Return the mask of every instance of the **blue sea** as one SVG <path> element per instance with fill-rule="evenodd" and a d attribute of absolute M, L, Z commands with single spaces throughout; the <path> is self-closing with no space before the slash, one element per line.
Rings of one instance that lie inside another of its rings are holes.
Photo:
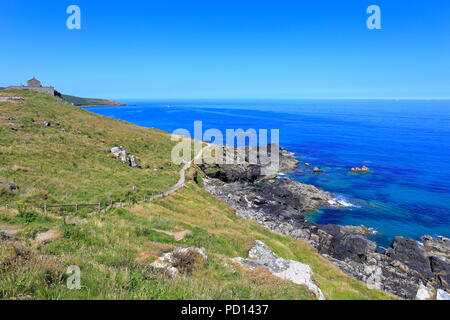
<path fill-rule="evenodd" d="M 364 225 L 375 230 L 370 237 L 384 247 L 389 246 L 395 236 L 399 235 L 419 240 L 425 234 L 450 237 L 450 100 L 415 101 L 411 100 L 354 100 L 210 101 L 197 101 L 120 101 L 131 106 L 121 107 L 90 107 L 85 109 L 106 116 L 127 121 L 141 126 L 158 128 L 170 132 L 178 128 L 185 128 L 193 132 L 193 121 L 203 121 L 203 129 L 216 128 L 225 133 L 225 129 L 279 129 L 281 146 L 294 153 L 300 161 L 307 162 L 324 170 L 322 174 L 292 172 L 286 175 L 301 182 L 315 185 L 334 194 L 349 206 L 343 209 L 323 209 L 307 216 L 308 220 L 323 224 Z M 372 172 L 365 174 L 349 174 L 350 167 L 368 166 Z"/>

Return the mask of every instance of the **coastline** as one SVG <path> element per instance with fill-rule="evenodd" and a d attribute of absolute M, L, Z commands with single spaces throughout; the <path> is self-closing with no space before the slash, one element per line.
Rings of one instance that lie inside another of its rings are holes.
<path fill-rule="evenodd" d="M 374 288 L 386 291 L 400 298 L 407 299 L 424 298 L 423 292 L 435 292 L 427 298 L 443 297 L 450 292 L 450 242 L 445 239 L 436 239 L 426 236 L 427 240 L 423 245 L 412 239 L 397 236 L 388 249 L 384 249 L 365 237 L 373 231 L 363 226 L 322 225 L 306 221 L 302 213 L 312 212 L 323 206 L 331 206 L 335 196 L 312 185 L 303 184 L 283 177 L 284 173 L 297 169 L 299 163 L 294 154 L 277 146 L 281 161 L 279 170 L 270 176 L 262 175 L 263 165 L 248 165 L 248 159 L 244 159 L 244 165 L 200 165 L 200 168 L 208 178 L 204 179 L 204 189 L 236 210 L 236 214 L 247 220 L 252 220 L 274 232 L 289 236 L 294 239 L 304 241 L 317 250 L 319 254 L 348 275 Z M 270 154 L 273 145 L 269 144 L 266 151 Z"/>
<path fill-rule="evenodd" d="M 103 107 L 136 107 L 137 105 L 119 104 L 112 105 L 106 104 L 104 105 L 77 105 L 78 107 L 82 108 L 86 108 Z"/>
<path fill-rule="evenodd" d="M 323 206 L 330 206 L 335 197 L 331 194 L 314 186 L 300 183 L 283 177 L 284 172 L 295 170 L 300 162 L 294 158 L 293 154 L 279 147 L 280 157 L 280 170 L 270 177 L 261 177 L 262 165 L 224 165 L 212 167 L 205 164 L 200 167 L 208 177 L 203 185 L 205 189 L 236 210 L 236 214 L 247 220 L 253 220 L 272 231 L 292 237 L 293 239 L 305 241 L 311 246 L 317 249 L 319 253 L 348 275 L 367 284 L 368 286 L 387 291 L 401 298 L 410 299 L 420 298 L 425 289 L 431 292 L 448 292 L 450 288 L 450 243 L 446 238 L 437 239 L 424 235 L 423 245 L 412 239 L 397 236 L 388 249 L 384 250 L 374 242 L 365 237 L 374 231 L 364 226 L 322 225 L 306 221 L 302 213 L 314 211 Z M 256 188 L 253 184 L 260 184 Z M 267 148 L 271 151 L 270 144 Z"/>

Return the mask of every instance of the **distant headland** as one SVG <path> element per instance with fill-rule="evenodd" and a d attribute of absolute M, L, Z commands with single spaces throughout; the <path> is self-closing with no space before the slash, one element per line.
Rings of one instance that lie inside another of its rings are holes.
<path fill-rule="evenodd" d="M 59 92 L 52 86 L 42 86 L 41 82 L 33 76 L 33 78 L 27 81 L 27 85 L 13 86 L 9 86 L 2 89 L 5 90 L 11 89 L 20 90 L 29 90 L 50 95 L 53 96 L 57 96 L 66 101 L 74 105 L 79 106 L 123 106 L 123 104 L 112 100 L 93 98 L 85 98 L 63 94 Z"/>

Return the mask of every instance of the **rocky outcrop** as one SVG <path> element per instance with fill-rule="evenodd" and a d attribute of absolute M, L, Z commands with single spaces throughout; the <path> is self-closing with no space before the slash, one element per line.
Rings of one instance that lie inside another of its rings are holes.
<path fill-rule="evenodd" d="M 352 168 L 351 169 L 350 171 L 354 173 L 365 173 L 370 172 L 370 169 L 368 167 L 364 166 L 360 167 L 356 167 Z"/>
<path fill-rule="evenodd" d="M 123 163 L 126 165 L 130 166 L 132 168 L 140 168 L 137 159 L 134 155 L 128 154 L 124 147 L 120 146 L 118 147 L 114 147 L 109 150 L 106 151 L 108 151 L 112 154 L 114 158 L 118 159 Z"/>
<path fill-rule="evenodd" d="M 173 278 L 178 276 L 185 268 L 193 264 L 196 256 L 199 256 L 203 261 L 207 261 L 208 257 L 204 248 L 194 248 L 192 247 L 188 248 L 176 247 L 174 251 L 168 252 L 157 258 L 150 266 L 156 269 L 164 270 L 169 276 Z"/>
<path fill-rule="evenodd" d="M 373 230 L 370 229 L 363 225 L 359 226 L 353 226 L 350 225 L 346 226 L 341 226 L 344 232 L 355 235 L 365 236 L 364 237 L 369 235 L 369 234 L 373 233 Z"/>
<path fill-rule="evenodd" d="M 428 235 L 426 235 L 422 238 L 422 242 L 426 250 L 432 254 L 433 254 L 440 257 L 447 262 L 450 262 L 450 239 L 448 238 L 442 237 L 438 239 L 432 237 Z"/>
<path fill-rule="evenodd" d="M 312 280 L 313 272 L 309 265 L 301 263 L 297 261 L 284 259 L 279 257 L 268 248 L 263 242 L 256 240 L 254 245 L 249 252 L 249 259 L 241 258 L 242 257 L 235 258 L 232 260 L 249 269 L 263 268 L 269 271 L 270 273 L 279 278 L 290 281 L 297 284 L 304 285 L 320 300 L 326 300 L 321 290 Z"/>
<path fill-rule="evenodd" d="M 372 287 L 390 292 L 402 298 L 409 299 L 414 299 L 420 286 L 424 284 L 434 288 L 449 289 L 447 282 L 448 272 L 443 261 L 434 257 L 429 260 L 430 265 L 436 260 L 436 265 L 431 269 L 426 267 L 425 261 L 416 266 L 412 260 L 406 259 L 409 254 L 402 252 L 408 248 L 398 245 L 388 251 L 392 252 L 391 256 L 379 252 L 377 244 L 369 240 L 362 235 L 366 232 L 363 228 L 333 225 L 321 225 L 306 221 L 302 215 L 282 203 L 272 204 L 272 210 L 268 209 L 263 206 L 241 201 L 236 201 L 237 197 L 249 201 L 247 190 L 242 190 L 241 194 L 225 192 L 217 192 L 221 187 L 211 188 L 211 181 L 205 181 L 205 188 L 229 205 L 236 209 L 236 214 L 246 219 L 255 221 L 275 232 L 287 235 L 295 239 L 306 241 L 321 254 L 346 273 Z M 252 200 L 264 203 L 267 199 L 261 198 Z M 416 256 L 421 257 L 420 251 Z M 227 184 L 223 187 L 227 190 Z"/>
<path fill-rule="evenodd" d="M 264 217 L 278 216 L 285 217 L 297 217 L 301 213 L 313 211 L 317 209 L 321 206 L 326 206 L 333 197 L 332 195 L 313 186 L 304 184 L 287 179 L 283 179 L 272 184 L 268 184 L 261 186 L 256 186 L 243 182 L 226 183 L 217 179 L 205 179 L 204 184 L 205 189 L 231 206 L 239 209 L 239 214 L 245 218 L 251 220 L 264 220 Z"/>
<path fill-rule="evenodd" d="M 234 147 L 236 148 L 228 147 L 221 148 L 217 151 L 223 153 L 219 156 L 224 160 L 229 152 L 228 157 L 233 161 L 225 161 L 225 159 L 223 164 L 205 164 L 200 165 L 201 169 L 205 172 L 207 176 L 229 183 L 238 181 L 252 183 L 259 183 L 276 178 L 279 172 L 283 172 L 293 170 L 298 166 L 299 162 L 295 159 L 293 154 L 281 148 L 276 144 L 270 144 L 265 147 L 258 146 Z M 273 152 L 278 152 L 278 166 L 274 163 L 269 162 Z M 251 153 L 256 155 L 255 159 L 251 158 Z"/>
<path fill-rule="evenodd" d="M 337 203 L 331 194 L 315 187 L 286 179 L 277 179 L 270 184 L 262 178 L 258 166 L 230 165 L 225 174 L 217 174 L 218 169 L 208 173 L 207 169 L 212 167 L 204 167 L 210 179 L 204 179 L 204 188 L 232 207 L 236 209 L 236 214 L 248 220 L 253 220 L 275 232 L 287 235 L 295 239 L 306 241 L 320 253 L 347 274 L 373 287 L 387 291 L 406 299 L 414 299 L 422 285 L 435 291 L 440 289 L 447 293 L 450 288 L 450 270 L 448 262 L 448 239 L 434 239 L 430 237 L 424 237 L 424 246 L 411 239 L 397 237 L 384 254 L 376 243 L 365 238 L 372 231 L 364 226 L 321 225 L 306 221 L 301 213 L 317 210 L 319 207 Z"/>
<path fill-rule="evenodd" d="M 15 96 L 11 97 L 0 97 L 0 102 L 10 102 L 14 103 L 18 101 L 22 101 L 25 99 L 22 97 L 18 96 Z"/>
<path fill-rule="evenodd" d="M 47 127 L 58 127 L 61 125 L 58 123 L 53 123 L 49 121 L 43 121 L 42 124 L 43 125 Z"/>

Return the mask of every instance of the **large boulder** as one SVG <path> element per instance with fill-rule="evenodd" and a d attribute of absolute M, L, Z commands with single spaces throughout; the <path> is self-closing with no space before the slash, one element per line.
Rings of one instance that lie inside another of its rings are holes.
<path fill-rule="evenodd" d="M 195 260 L 195 257 L 198 256 L 205 262 L 209 259 L 204 248 L 197 248 L 191 247 L 187 248 L 177 247 L 173 251 L 165 253 L 161 256 L 156 259 L 150 266 L 156 269 L 164 270 L 167 274 L 169 276 L 173 278 L 178 276 L 182 271 L 188 267 L 191 267 Z"/>
<path fill-rule="evenodd" d="M 109 152 L 113 155 L 114 158 L 118 159 L 124 164 L 131 167 L 132 168 L 140 168 L 140 166 L 137 159 L 134 155 L 128 154 L 126 150 L 123 146 L 118 146 L 120 147 L 114 147 L 109 150 L 106 151 Z"/>
<path fill-rule="evenodd" d="M 309 265 L 301 263 L 297 261 L 284 259 L 279 257 L 274 253 L 261 241 L 257 240 L 249 252 L 249 259 L 239 257 L 237 258 L 233 258 L 233 260 L 241 265 L 250 269 L 261 268 L 268 270 L 271 274 L 284 280 L 287 280 L 297 284 L 304 285 L 320 300 L 326 300 L 320 288 L 312 281 L 313 272 Z"/>
<path fill-rule="evenodd" d="M 331 225 L 320 226 L 319 229 L 321 229 L 331 236 L 331 239 L 325 242 L 321 241 L 319 251 L 323 252 L 336 258 L 342 260 L 349 259 L 361 263 L 367 262 L 369 256 L 377 250 L 377 244 L 360 235 L 356 235 L 346 232 L 346 227 Z"/>
<path fill-rule="evenodd" d="M 419 300 L 432 300 L 434 296 L 434 290 L 425 286 L 422 284 L 417 291 L 416 298 L 414 299 Z"/>
<path fill-rule="evenodd" d="M 438 289 L 437 292 L 436 296 L 436 300 L 450 300 L 450 293 L 441 289 Z"/>

